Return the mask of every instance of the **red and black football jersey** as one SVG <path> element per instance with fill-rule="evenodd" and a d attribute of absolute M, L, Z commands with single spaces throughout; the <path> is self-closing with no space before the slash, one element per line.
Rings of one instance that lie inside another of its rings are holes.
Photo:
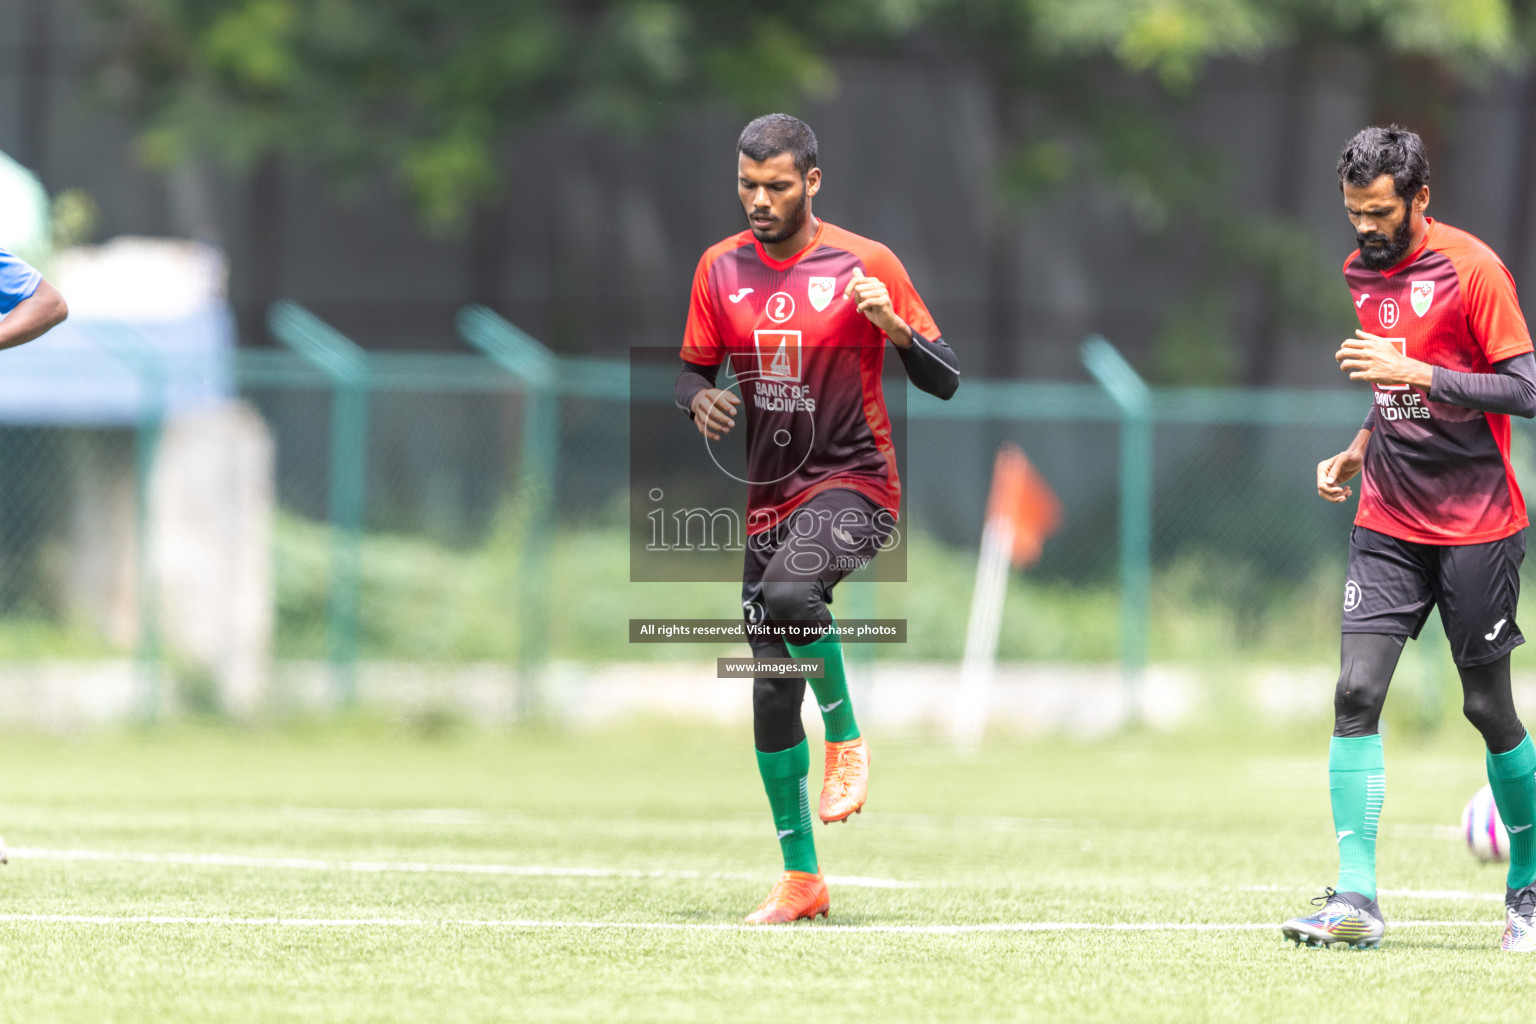
<path fill-rule="evenodd" d="M 801 503 L 834 486 L 855 489 L 895 515 L 901 494 L 890 422 L 880 382 L 887 338 L 842 294 L 856 271 L 881 280 L 887 287 L 896 314 L 925 339 L 937 340 L 940 333 L 899 260 L 887 247 L 822 221 L 810 245 L 784 262 L 770 258 L 748 230 L 708 248 L 697 266 L 681 356 L 700 366 L 728 363 L 740 386 L 746 428 L 749 534 L 770 529 Z"/>
<path fill-rule="evenodd" d="M 1377 420 L 1367 452 L 1356 524 L 1403 540 L 1434 544 L 1475 544 L 1507 537 L 1528 525 L 1526 508 L 1509 461 L 1510 425 L 1508 416 L 1432 401 L 1424 390 L 1408 386 L 1373 386 Z M 1388 339 L 1410 358 L 1455 371 L 1491 373 L 1493 364 L 1533 350 L 1510 274 L 1490 247 L 1468 233 L 1427 218 L 1429 232 L 1421 249 L 1385 272 L 1366 269 L 1352 252 L 1343 267 L 1363 330 Z"/>

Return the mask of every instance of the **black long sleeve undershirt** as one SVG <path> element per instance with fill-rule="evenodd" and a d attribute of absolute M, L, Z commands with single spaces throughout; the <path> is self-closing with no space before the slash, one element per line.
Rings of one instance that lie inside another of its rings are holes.
<path fill-rule="evenodd" d="M 720 365 L 703 365 L 684 361 L 675 385 L 675 403 L 692 418 L 691 403 L 699 392 L 715 387 Z"/>
<path fill-rule="evenodd" d="M 1429 400 L 1492 413 L 1514 415 L 1529 418 L 1536 417 L 1536 358 L 1529 352 L 1493 364 L 1494 374 L 1457 371 L 1438 366 L 1432 367 L 1432 381 L 1428 394 Z M 1362 429 L 1374 430 L 1377 424 L 1377 407 L 1373 404 L 1362 425 Z"/>
<path fill-rule="evenodd" d="M 913 385 L 925 392 L 947 401 L 957 391 L 960 380 L 958 357 L 941 337 L 930 341 L 913 330 L 910 348 L 897 348 L 897 353 Z"/>
<path fill-rule="evenodd" d="M 921 390 L 947 400 L 957 391 L 960 378 L 957 356 L 942 338 L 930 340 L 913 331 L 913 344 L 907 349 L 896 349 L 911 382 Z M 719 364 L 707 365 L 684 361 L 675 385 L 674 395 L 677 406 L 692 417 L 692 402 L 699 392 L 717 386 Z"/>
<path fill-rule="evenodd" d="M 1515 415 L 1527 418 L 1536 417 L 1536 358 L 1529 352 L 1493 364 L 1494 374 L 1455 371 L 1437 366 L 1433 367 L 1429 397 L 1431 401 L 1447 403 L 1486 412 Z"/>

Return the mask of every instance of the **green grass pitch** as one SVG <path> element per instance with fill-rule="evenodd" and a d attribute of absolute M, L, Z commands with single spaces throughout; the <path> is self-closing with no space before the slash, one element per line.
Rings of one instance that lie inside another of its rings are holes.
<path fill-rule="evenodd" d="M 372 724 L 247 733 L 186 729 L 57 740 L 11 736 L 0 743 L 0 825 L 15 854 L 0 874 L 0 1019 L 11 1021 L 696 1021 L 871 1020 L 1250 1021 L 1321 1018 L 1526 1021 L 1536 992 L 1536 960 L 1500 954 L 1502 868 L 1478 865 L 1449 830 L 1482 776 L 1476 735 L 1458 722 L 1433 741 L 1387 740 L 1389 788 L 1380 844 L 1388 941 L 1380 952 L 1294 949 L 1276 927 L 1333 878 L 1325 771 L 1326 733 L 1133 736 L 1109 742 L 997 743 L 966 759 L 935 742 L 873 738 L 872 803 L 852 824 L 817 828 L 824 871 L 862 883 L 833 882 L 831 922 L 752 930 L 735 927 L 777 875 L 776 846 L 745 731 L 650 725 L 595 736 L 457 731 L 432 739 Z"/>

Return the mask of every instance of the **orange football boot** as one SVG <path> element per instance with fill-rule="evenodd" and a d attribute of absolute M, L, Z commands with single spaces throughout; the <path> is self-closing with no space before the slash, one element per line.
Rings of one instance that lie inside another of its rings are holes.
<path fill-rule="evenodd" d="M 829 892 L 822 875 L 786 870 L 757 910 L 745 918 L 745 922 L 751 924 L 774 924 L 789 923 L 802 918 L 813 919 L 818 916 L 827 917 L 830 905 Z"/>
<path fill-rule="evenodd" d="M 864 738 L 825 744 L 825 763 L 824 784 L 819 803 L 819 816 L 824 823 L 848 820 L 850 816 L 861 811 L 867 799 L 869 774 L 869 751 Z"/>

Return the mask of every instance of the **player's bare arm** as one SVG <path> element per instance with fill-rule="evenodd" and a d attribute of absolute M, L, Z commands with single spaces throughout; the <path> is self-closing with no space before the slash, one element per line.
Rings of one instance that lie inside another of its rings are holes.
<path fill-rule="evenodd" d="M 61 293 L 48 282 L 44 281 L 39 283 L 34 293 L 18 304 L 0 323 L 0 349 L 17 346 L 35 339 L 66 319 L 68 312 L 67 305 Z"/>
<path fill-rule="evenodd" d="M 921 390 L 945 400 L 952 397 L 959 385 L 958 359 L 941 338 L 930 339 L 915 331 L 894 309 L 894 304 L 887 285 L 880 278 L 864 274 L 862 267 L 855 269 L 843 293 L 844 300 L 856 302 L 855 309 L 885 334 L 896 348 L 911 382 Z"/>
<path fill-rule="evenodd" d="M 1353 490 L 1346 484 L 1361 471 L 1372 431 L 1368 429 L 1361 429 L 1349 447 L 1331 458 L 1321 461 L 1317 467 L 1317 489 L 1320 496 L 1331 503 L 1340 503 L 1352 496 Z"/>
<path fill-rule="evenodd" d="M 1357 329 L 1355 338 L 1344 341 L 1335 356 L 1341 370 L 1349 375 L 1350 379 L 1390 386 L 1408 385 L 1429 390 L 1433 381 L 1433 366 L 1406 356 L 1388 339 Z"/>
<path fill-rule="evenodd" d="M 945 400 L 952 397 L 959 385 L 958 360 L 941 338 L 929 339 L 918 333 L 896 312 L 888 287 L 880 278 L 864 274 L 863 268 L 856 268 L 844 290 L 844 300 L 856 302 L 856 311 L 862 314 L 888 337 L 896 348 L 911 381 L 919 389 Z"/>
<path fill-rule="evenodd" d="M 856 309 L 865 316 L 875 326 L 882 330 L 899 349 L 911 347 L 913 335 L 909 325 L 896 314 L 886 285 L 877 277 L 867 276 L 856 270 L 845 288 L 844 298 L 857 301 Z"/>

